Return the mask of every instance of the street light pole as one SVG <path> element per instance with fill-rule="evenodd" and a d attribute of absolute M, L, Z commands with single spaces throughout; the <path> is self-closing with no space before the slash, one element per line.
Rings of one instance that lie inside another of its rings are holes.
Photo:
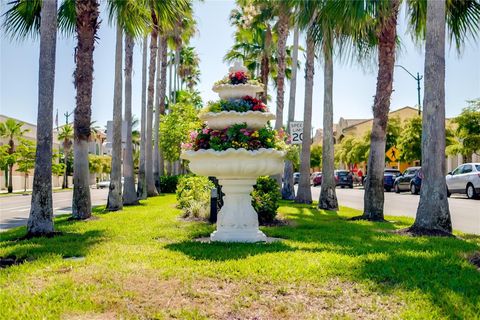
<path fill-rule="evenodd" d="M 420 82 L 423 78 L 423 76 L 420 76 L 418 72 L 417 71 L 417 76 L 415 76 L 404 67 L 401 65 L 395 65 L 395 67 L 399 67 L 403 69 L 404 70 L 417 81 L 417 88 L 418 106 L 418 115 L 422 114 L 421 113 L 421 104 L 420 91 L 421 87 L 420 86 Z"/>

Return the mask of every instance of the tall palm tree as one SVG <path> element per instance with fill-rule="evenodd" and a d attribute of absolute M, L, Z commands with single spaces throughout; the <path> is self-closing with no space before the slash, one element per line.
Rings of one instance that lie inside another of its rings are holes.
<path fill-rule="evenodd" d="M 113 113 L 113 130 L 112 153 L 112 160 L 110 178 L 110 185 L 106 209 L 110 211 L 114 211 L 122 209 L 123 205 L 122 196 L 122 185 L 121 181 L 122 173 L 122 74 L 122 67 L 123 33 L 131 37 L 143 33 L 147 20 L 145 8 L 141 2 L 130 0 L 108 0 L 109 22 L 116 21 L 117 28 L 115 58 L 114 102 Z M 135 193 L 134 187 L 133 164 L 133 148 L 131 143 L 131 66 L 128 74 L 130 82 L 126 88 L 130 90 L 129 95 L 129 110 L 124 111 L 128 117 L 127 124 L 127 137 L 125 143 L 129 151 L 124 153 L 125 159 L 128 161 L 127 166 L 128 171 L 126 176 L 128 181 L 129 202 L 136 203 L 136 199 L 131 199 Z M 132 60 L 133 54 L 133 48 L 129 48 L 125 51 L 131 56 L 125 57 L 126 60 Z M 130 44 L 134 43 L 131 39 Z"/>
<path fill-rule="evenodd" d="M 412 24 L 419 30 L 421 35 L 426 34 L 425 61 L 424 82 L 425 80 L 424 109 L 422 115 L 422 168 L 424 175 L 419 203 L 414 224 L 409 228 L 410 232 L 422 235 L 451 235 L 452 228 L 447 196 L 447 189 L 444 177 L 446 169 L 445 155 L 446 141 L 445 116 L 445 35 L 446 23 L 448 23 L 450 40 L 454 40 L 459 51 L 467 35 L 471 35 L 474 40 L 480 31 L 480 5 L 477 1 L 449 2 L 443 1 L 427 1 L 426 13 L 418 6 L 411 9 L 412 13 L 421 13 L 412 15 Z"/>
<path fill-rule="evenodd" d="M 17 121 L 13 119 L 9 118 L 4 122 L 0 124 L 0 136 L 4 138 L 8 139 L 8 143 L 9 147 L 7 152 L 11 157 L 15 152 L 15 141 L 19 141 L 23 137 L 25 133 L 29 131 L 28 129 L 22 129 L 24 123 Z M 14 164 L 12 160 L 9 164 L 8 190 L 8 194 L 13 192 L 13 179 L 12 181 L 13 169 Z"/>
<path fill-rule="evenodd" d="M 35 159 L 35 166 L 32 193 L 30 213 L 27 225 L 27 236 L 39 236 L 52 234 L 54 230 L 52 200 L 52 168 L 53 118 L 53 106 L 55 74 L 56 41 L 57 29 L 57 0 L 42 2 L 40 33 L 39 81 L 38 96 L 37 127 L 37 141 Z"/>
<path fill-rule="evenodd" d="M 124 168 L 123 173 L 124 177 L 123 204 L 126 205 L 131 205 L 138 204 L 138 199 L 135 188 L 134 161 L 134 155 L 132 133 L 133 135 L 132 126 L 132 81 L 134 38 L 127 32 L 125 39 L 125 121 L 127 125 L 126 132 L 126 136 L 124 158 L 123 164 Z"/>
<path fill-rule="evenodd" d="M 72 126 L 68 124 L 64 125 L 66 126 L 61 127 L 60 131 L 58 135 L 58 140 L 62 143 L 64 158 L 65 169 L 64 173 L 64 177 L 62 185 L 62 189 L 64 189 L 68 188 L 68 175 L 67 168 L 69 155 L 73 144 L 72 140 L 74 136 L 74 131 Z"/>
<path fill-rule="evenodd" d="M 91 202 L 89 184 L 88 149 L 88 143 L 90 136 L 91 108 L 93 77 L 93 54 L 96 36 L 99 25 L 98 17 L 100 12 L 98 10 L 99 4 L 97 0 L 86 0 L 82 1 L 75 1 L 76 17 L 76 28 L 77 44 L 75 57 L 76 65 L 76 69 L 74 73 L 74 84 L 77 92 L 76 99 L 76 106 L 74 114 L 74 186 L 72 206 L 73 211 L 72 215 L 74 219 L 88 219 L 91 215 Z"/>
<path fill-rule="evenodd" d="M 154 144 L 153 149 L 153 173 L 155 186 L 158 193 L 161 193 L 160 186 L 160 175 L 163 175 L 163 167 L 161 171 L 160 166 L 159 132 L 160 128 L 160 101 L 162 93 L 161 92 L 161 78 L 162 74 L 161 70 L 162 60 L 163 58 L 161 54 L 163 50 L 162 45 L 166 45 L 166 43 L 162 43 L 162 37 L 160 37 L 157 55 L 156 77 L 155 102 L 155 116 L 154 120 L 153 141 Z"/>
<path fill-rule="evenodd" d="M 290 91 L 289 102 L 288 115 L 287 130 L 290 130 L 290 123 L 294 121 L 295 113 L 296 80 L 297 74 L 298 55 L 299 45 L 299 28 L 297 22 L 294 27 L 293 49 L 292 54 L 292 68 L 290 84 Z M 293 174 L 293 164 L 290 160 L 286 160 L 284 170 L 282 190 L 282 198 L 288 200 L 293 200 L 295 196 Z"/>
<path fill-rule="evenodd" d="M 165 114 L 166 86 L 167 80 L 167 76 L 168 54 L 167 56 L 168 48 L 167 37 L 163 34 L 160 39 L 160 47 L 159 54 L 161 57 L 161 64 L 159 72 L 160 72 L 161 76 L 160 84 L 159 89 L 159 102 L 158 106 L 159 114 L 161 115 Z M 160 149 L 159 151 L 159 158 L 158 163 L 159 171 L 160 175 L 164 175 L 165 168 L 165 164 L 164 157 Z M 160 177 L 158 177 L 156 183 L 158 185 L 158 189 L 160 189 Z M 160 123 L 157 124 L 160 126 Z"/>
<path fill-rule="evenodd" d="M 141 121 L 140 136 L 140 151 L 139 170 L 138 174 L 137 195 L 138 199 L 146 199 L 147 195 L 146 188 L 146 168 L 145 164 L 146 142 L 146 93 L 147 71 L 147 63 L 148 37 L 145 35 L 143 39 L 142 67 L 142 82 L 141 105 L 141 116 L 140 123 Z"/>
<path fill-rule="evenodd" d="M 306 56 L 305 79 L 305 91 L 304 114 L 303 137 L 301 154 L 300 173 L 300 178 L 298 186 L 298 191 L 294 202 L 303 203 L 312 203 L 312 199 L 310 183 L 310 158 L 311 136 L 312 105 L 313 95 L 314 68 L 315 54 L 315 42 L 313 30 L 317 13 L 316 8 L 316 4 L 311 2 L 305 2 L 301 11 L 304 16 L 310 17 L 307 27 L 307 47 Z"/>
<path fill-rule="evenodd" d="M 116 30 L 115 64 L 114 89 L 113 94 L 114 98 L 113 100 L 112 151 L 111 164 L 110 183 L 107 201 L 106 210 L 111 211 L 121 210 L 123 208 L 122 195 L 121 173 L 122 161 L 122 97 L 123 93 L 122 86 L 122 62 L 123 40 L 123 31 L 119 21 L 117 21 Z"/>

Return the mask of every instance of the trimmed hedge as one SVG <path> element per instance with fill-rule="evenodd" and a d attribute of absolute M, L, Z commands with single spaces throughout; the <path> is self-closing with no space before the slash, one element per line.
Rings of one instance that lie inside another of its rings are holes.
<path fill-rule="evenodd" d="M 279 206 L 279 201 L 281 198 L 281 194 L 276 180 L 267 176 L 263 176 L 258 178 L 253 190 L 251 194 L 252 196 L 252 205 L 258 213 L 259 221 L 260 224 L 270 223 L 273 222 L 277 214 L 277 210 Z"/>

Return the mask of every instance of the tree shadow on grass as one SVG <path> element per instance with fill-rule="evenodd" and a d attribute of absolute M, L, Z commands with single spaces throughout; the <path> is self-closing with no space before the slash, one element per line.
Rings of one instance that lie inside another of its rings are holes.
<path fill-rule="evenodd" d="M 277 252 L 291 252 L 332 253 L 343 256 L 347 259 L 355 259 L 355 267 L 350 270 L 338 270 L 338 276 L 347 278 L 351 281 L 370 284 L 371 289 L 382 293 L 395 295 L 400 290 L 406 294 L 402 299 L 419 299 L 418 292 L 423 294 L 420 298 L 435 306 L 439 312 L 438 317 L 476 319 L 480 313 L 480 273 L 467 260 L 467 254 L 480 249 L 476 237 L 469 241 L 456 238 L 416 237 L 406 237 L 390 232 L 397 227 L 392 223 L 379 223 L 360 221 L 356 222 L 346 221 L 346 217 L 334 215 L 305 206 L 291 206 L 284 210 L 287 216 L 294 221 L 294 226 L 288 226 L 261 228 L 269 236 L 282 238 L 288 241 L 267 244 L 209 243 L 201 243 L 190 241 L 166 245 L 166 248 L 183 253 L 195 260 L 205 260 L 220 261 L 244 259 L 254 255 Z M 410 306 L 422 306 L 422 301 L 409 301 Z M 470 235 L 463 238 L 472 238 Z"/>
<path fill-rule="evenodd" d="M 67 220 L 68 216 L 64 216 L 55 221 L 56 230 L 60 230 L 60 234 L 50 237 L 39 237 L 27 239 L 21 239 L 20 237 L 25 235 L 25 228 L 19 228 L 14 230 L 10 230 L 4 233 L 0 242 L 0 247 L 3 253 L 1 258 L 14 257 L 20 260 L 33 261 L 46 256 L 54 255 L 58 255 L 64 258 L 71 257 L 83 257 L 87 255 L 92 246 L 100 242 L 105 238 L 105 234 L 103 230 L 90 230 L 83 232 L 64 232 L 65 227 L 80 222 Z"/>

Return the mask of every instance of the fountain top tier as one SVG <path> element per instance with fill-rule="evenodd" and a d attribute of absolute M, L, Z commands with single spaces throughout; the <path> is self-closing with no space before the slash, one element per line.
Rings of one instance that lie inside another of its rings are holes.
<path fill-rule="evenodd" d="M 239 99 L 245 97 L 245 96 L 256 97 L 257 93 L 263 92 L 262 84 L 257 81 L 250 79 L 248 69 L 241 64 L 243 63 L 236 61 L 233 66 L 229 68 L 229 75 L 215 84 L 212 89 L 213 91 L 218 93 L 221 99 L 227 100 L 234 99 Z"/>

